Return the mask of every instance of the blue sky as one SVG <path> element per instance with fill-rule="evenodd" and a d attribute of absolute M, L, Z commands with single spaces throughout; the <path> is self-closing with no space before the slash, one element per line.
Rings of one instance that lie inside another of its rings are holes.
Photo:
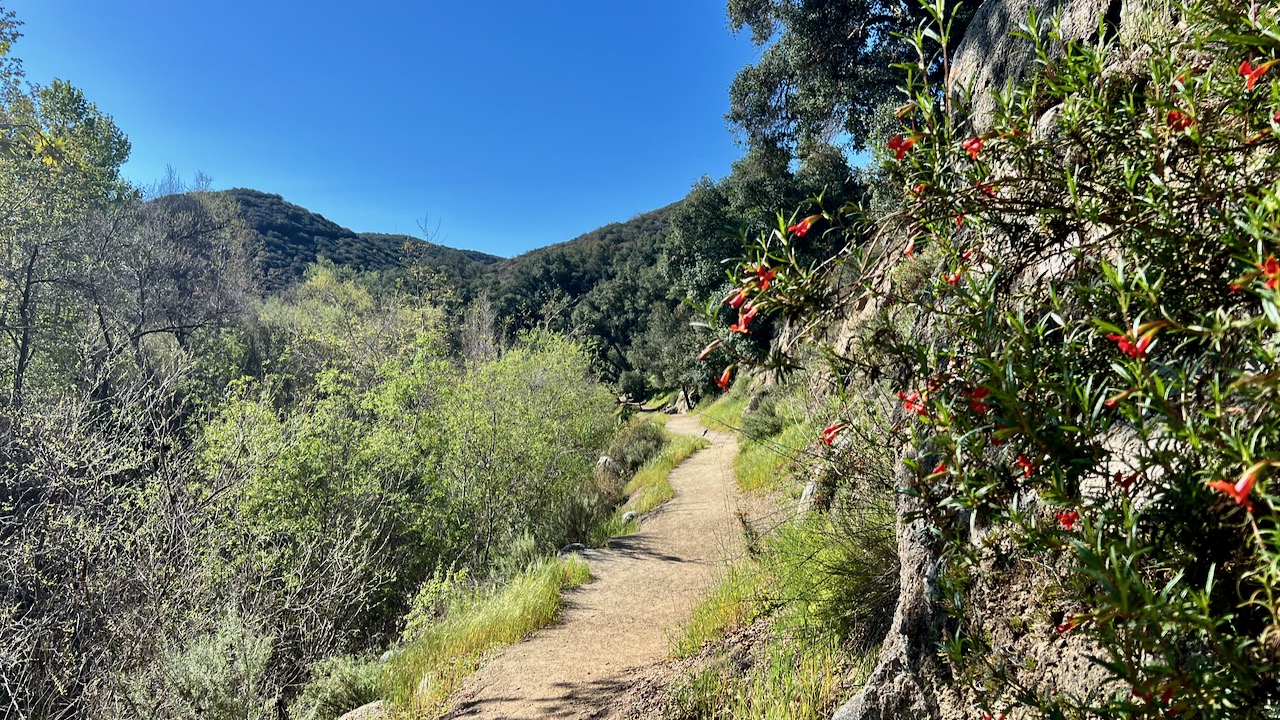
<path fill-rule="evenodd" d="M 355 230 L 419 234 L 424 217 L 440 243 L 507 255 L 546 245 L 678 200 L 700 176 L 723 177 L 740 153 L 724 123 L 728 86 L 736 70 L 759 56 L 747 38 L 728 33 L 723 0 L 420 2 L 345 2 L 281 0 L 194 2 L 75 0 L 12 0 L 6 4 L 24 22 L 23 37 L 13 48 L 33 82 L 62 78 L 79 87 L 129 135 L 134 153 L 124 172 L 141 185 L 161 178 L 168 163 L 188 177 L 198 169 L 213 177 L 214 188 L 249 187 L 275 193 Z"/>

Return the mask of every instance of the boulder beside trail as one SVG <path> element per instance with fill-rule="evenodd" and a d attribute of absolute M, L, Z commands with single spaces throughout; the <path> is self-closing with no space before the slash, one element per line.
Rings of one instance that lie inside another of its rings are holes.
<path fill-rule="evenodd" d="M 390 716 L 385 707 L 383 702 L 379 700 L 367 704 L 344 714 L 337 720 L 388 720 Z"/>

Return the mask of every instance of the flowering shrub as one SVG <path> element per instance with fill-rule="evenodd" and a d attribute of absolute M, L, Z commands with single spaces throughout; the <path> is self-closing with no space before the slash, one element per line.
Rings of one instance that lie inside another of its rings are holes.
<path fill-rule="evenodd" d="M 1275 717 L 1280 703 L 1280 532 L 1277 528 L 1280 456 L 1280 261 L 1280 71 L 1280 20 L 1274 7 L 1223 0 L 1200 0 L 1140 41 L 1122 37 L 1102 44 L 1064 43 L 1052 24 L 1029 17 L 1024 35 L 1035 48 L 1038 65 L 1029 80 L 1003 93 L 990 128 L 975 129 L 965 112 L 962 88 L 935 85 L 918 69 L 936 61 L 924 48 L 945 44 L 946 14 L 941 2 L 933 8 L 936 24 L 909 38 L 922 56 L 909 66 L 901 131 L 889 140 L 883 158 L 903 190 L 901 210 L 869 224 L 857 206 L 828 210 L 795 225 L 782 221 L 742 266 L 776 270 L 768 288 L 748 281 L 740 292 L 756 313 L 789 317 L 803 336 L 824 343 L 815 329 L 828 326 L 855 291 L 877 300 L 887 330 L 871 342 L 897 366 L 877 369 L 898 383 L 900 430 L 916 445 L 915 481 L 898 491 L 914 496 L 944 548 L 939 600 L 949 619 L 940 632 L 957 678 L 972 690 L 975 718 L 1029 708 L 1036 717 Z M 1049 693 L 1036 684 L 1030 660 L 990 631 L 1000 618 L 978 617 L 971 608 L 975 580 L 995 565 L 1043 584 L 1037 627 L 1019 629 L 1083 648 L 1104 679 L 1085 691 Z M 799 228 L 847 235 L 848 248 L 824 263 L 801 267 L 787 248 Z M 824 344 L 840 375 L 867 369 L 857 356 Z M 837 417 L 820 441 L 829 444 L 842 427 Z M 913 267 L 925 281 L 906 282 Z"/>

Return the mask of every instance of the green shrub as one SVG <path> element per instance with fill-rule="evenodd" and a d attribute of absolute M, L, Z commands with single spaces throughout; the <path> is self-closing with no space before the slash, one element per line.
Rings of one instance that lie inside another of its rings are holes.
<path fill-rule="evenodd" d="M 185 641 L 170 640 L 157 659 L 140 674 L 131 679 L 129 695 L 141 715 L 147 718 L 181 720 L 266 720 L 275 716 L 274 708 L 280 689 L 273 684 L 269 671 L 274 644 L 272 638 L 263 635 L 248 621 L 236 612 L 228 612 L 221 617 L 214 628 Z"/>
<path fill-rule="evenodd" d="M 846 355 L 814 336 L 839 373 L 869 382 L 888 375 L 901 402 L 895 424 L 913 447 L 912 478 L 900 484 L 942 546 L 939 603 L 947 614 L 944 647 L 958 683 L 983 713 L 1075 718 L 1272 717 L 1280 697 L 1278 494 L 1270 492 L 1280 460 L 1280 368 L 1274 342 L 1280 327 L 1280 78 L 1280 19 L 1269 9 L 1223 0 L 1202 0 L 1174 10 L 1174 20 L 1100 42 L 1065 42 L 1054 26 L 1029 17 L 1025 34 L 1038 63 L 1026 81 L 1001 93 L 991 129 L 974 134 L 938 47 L 949 27 L 943 3 L 930 6 L 937 23 L 911 37 L 920 59 L 904 66 L 907 97 L 886 163 L 902 189 L 903 207 L 869 233 L 861 207 L 820 212 L 850 242 L 837 259 L 841 279 L 792 262 L 792 232 L 784 221 L 739 266 L 750 278 L 762 265 L 779 269 L 767 292 L 748 282 L 753 308 L 818 322 L 848 286 L 883 297 L 884 327 L 911 322 L 913 331 L 870 340 L 894 367 L 861 368 L 856 347 Z M 991 640 L 1006 630 L 980 595 L 995 566 L 1029 574 L 1015 590 L 1044 597 L 1038 634 L 1068 634 L 1109 680 L 1079 694 L 1042 692 L 1033 657 Z"/>
<path fill-rule="evenodd" d="M 778 413 L 778 399 L 775 393 L 767 393 L 758 400 L 755 408 L 751 410 L 742 418 L 741 431 L 746 438 L 756 441 L 765 441 L 779 434 L 787 424 L 787 420 Z"/>
<path fill-rule="evenodd" d="M 661 426 L 647 419 L 629 424 L 619 433 L 608 447 L 606 454 L 611 460 L 613 470 L 624 485 L 634 476 L 637 470 L 660 452 L 666 442 L 666 434 Z"/>
<path fill-rule="evenodd" d="M 349 711 L 380 699 L 384 667 L 377 659 L 369 657 L 341 656 L 324 660 L 312 669 L 311 678 L 288 708 L 291 720 L 334 720 Z"/>
<path fill-rule="evenodd" d="M 619 377 L 619 387 L 622 395 L 635 402 L 643 401 L 646 397 L 649 391 L 649 384 L 644 373 L 634 370 L 623 371 Z"/>

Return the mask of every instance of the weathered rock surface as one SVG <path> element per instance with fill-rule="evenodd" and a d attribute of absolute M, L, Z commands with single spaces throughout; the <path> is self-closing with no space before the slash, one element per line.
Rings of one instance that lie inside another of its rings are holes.
<path fill-rule="evenodd" d="M 988 0 L 979 9 L 970 24 L 952 62 L 950 81 L 953 88 L 970 98 L 970 117 L 976 134 L 990 129 L 997 107 L 993 94 L 1026 77 L 1035 60 L 1033 46 L 1029 41 L 1010 34 L 1024 24 L 1033 9 L 1042 27 L 1046 27 L 1055 14 L 1061 13 L 1061 32 L 1064 40 L 1079 40 L 1094 37 L 1105 20 L 1111 26 L 1118 27 L 1125 0 Z"/>
<path fill-rule="evenodd" d="M 383 702 L 379 700 L 365 705 L 346 713 L 339 718 L 339 720 L 386 720 L 390 717 L 385 708 Z"/>

